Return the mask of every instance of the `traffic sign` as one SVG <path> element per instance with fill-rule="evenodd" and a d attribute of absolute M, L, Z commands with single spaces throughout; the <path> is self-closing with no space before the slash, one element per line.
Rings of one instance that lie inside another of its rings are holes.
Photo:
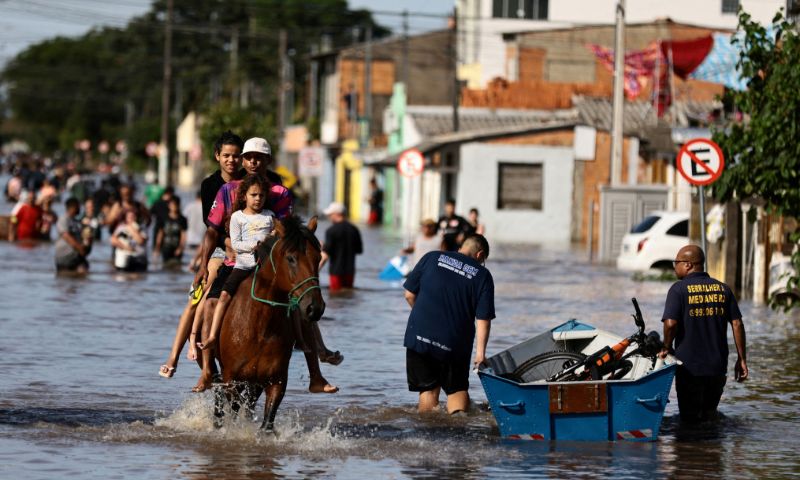
<path fill-rule="evenodd" d="M 421 152 L 417 149 L 410 149 L 403 152 L 399 157 L 397 167 L 400 174 L 407 177 L 415 177 L 421 174 L 424 168 L 424 158 Z"/>
<path fill-rule="evenodd" d="M 322 176 L 324 168 L 323 162 L 324 154 L 324 150 L 320 147 L 306 147 L 301 149 L 298 155 L 298 165 L 299 175 L 302 177 L 317 177 Z"/>
<path fill-rule="evenodd" d="M 711 184 L 719 178 L 724 168 L 724 158 L 721 149 L 716 143 L 709 139 L 700 138 L 702 139 L 694 139 L 684 144 L 677 155 L 676 166 L 681 175 L 690 183 L 697 186 L 703 186 Z"/>

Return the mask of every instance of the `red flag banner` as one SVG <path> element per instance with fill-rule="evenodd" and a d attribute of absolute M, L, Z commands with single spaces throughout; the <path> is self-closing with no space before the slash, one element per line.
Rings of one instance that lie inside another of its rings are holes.
<path fill-rule="evenodd" d="M 683 40 L 661 41 L 661 51 L 663 55 L 671 60 L 673 72 L 681 78 L 685 80 L 703 61 L 711 50 L 713 43 L 713 37 L 709 35 L 690 40 Z"/>

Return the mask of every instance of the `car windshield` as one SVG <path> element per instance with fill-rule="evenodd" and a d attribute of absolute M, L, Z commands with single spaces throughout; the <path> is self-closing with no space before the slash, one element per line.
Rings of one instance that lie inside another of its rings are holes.
<path fill-rule="evenodd" d="M 648 231 L 661 217 L 654 215 L 650 216 L 644 218 L 640 223 L 636 225 L 631 229 L 630 233 L 643 233 Z"/>

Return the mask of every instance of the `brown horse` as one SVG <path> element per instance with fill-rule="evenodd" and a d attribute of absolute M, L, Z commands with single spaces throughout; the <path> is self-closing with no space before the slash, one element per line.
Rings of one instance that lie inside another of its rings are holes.
<path fill-rule="evenodd" d="M 259 245 L 256 252 L 258 266 L 251 277 L 243 281 L 228 308 L 221 328 L 217 352 L 227 399 L 236 412 L 240 408 L 236 393 L 251 412 L 263 389 L 266 398 L 262 428 L 271 432 L 276 413 L 285 393 L 290 359 L 295 344 L 304 345 L 298 322 L 311 322 L 319 320 L 325 307 L 319 286 L 318 269 L 321 256 L 319 242 L 313 234 L 317 225 L 316 216 L 310 220 L 306 228 L 297 217 L 289 217 L 276 223 L 275 235 Z M 214 413 L 219 419 L 223 414 L 220 395 Z"/>

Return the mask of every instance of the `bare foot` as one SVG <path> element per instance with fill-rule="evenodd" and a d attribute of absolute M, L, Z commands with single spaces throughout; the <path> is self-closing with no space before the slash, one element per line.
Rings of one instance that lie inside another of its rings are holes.
<path fill-rule="evenodd" d="M 308 390 L 312 393 L 335 393 L 339 391 L 339 388 L 327 382 L 328 381 L 321 377 L 317 379 L 312 379 Z"/>
<path fill-rule="evenodd" d="M 206 377 L 205 375 L 201 375 L 201 376 L 198 380 L 197 384 L 191 390 L 192 392 L 197 393 L 202 392 L 210 388 L 212 383 L 211 379 Z"/>
<path fill-rule="evenodd" d="M 202 350 L 206 350 L 212 347 L 216 341 L 216 339 L 214 336 L 210 336 L 205 342 L 197 342 L 196 345 Z"/>

